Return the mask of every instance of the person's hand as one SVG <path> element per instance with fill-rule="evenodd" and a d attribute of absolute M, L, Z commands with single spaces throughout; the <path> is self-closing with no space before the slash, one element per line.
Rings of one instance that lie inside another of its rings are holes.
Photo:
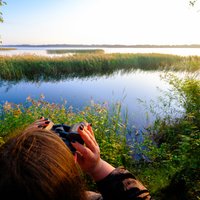
<path fill-rule="evenodd" d="M 101 180 L 111 172 L 115 169 L 109 164 L 100 158 L 100 149 L 98 143 L 97 143 L 91 126 L 87 122 L 86 126 L 81 125 L 78 130 L 78 132 L 81 136 L 85 143 L 85 145 L 81 145 L 80 143 L 76 142 L 72 143 L 73 147 L 77 150 L 77 160 L 82 170 L 89 174 L 96 181 Z"/>
<path fill-rule="evenodd" d="M 91 126 L 90 126 L 87 122 L 85 127 L 83 124 L 78 128 L 78 132 L 81 136 L 85 143 L 85 146 L 77 142 L 72 143 L 73 147 L 77 150 L 77 160 L 79 164 L 84 171 L 89 173 L 90 172 L 95 168 L 98 163 L 100 159 L 100 150 L 93 133 Z"/>
<path fill-rule="evenodd" d="M 26 128 L 26 130 L 38 128 L 47 128 L 51 122 L 50 120 L 43 117 L 41 117 L 41 118 L 35 121 Z"/>

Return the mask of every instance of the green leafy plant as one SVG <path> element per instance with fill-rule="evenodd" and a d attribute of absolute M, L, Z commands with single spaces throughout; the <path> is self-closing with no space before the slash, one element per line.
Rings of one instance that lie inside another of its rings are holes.
<path fill-rule="evenodd" d="M 199 195 L 200 187 L 199 188 L 200 176 L 199 171 L 200 161 L 198 157 L 200 153 L 200 81 L 197 77 L 188 75 L 184 78 L 179 78 L 168 72 L 163 78 L 172 86 L 167 95 L 159 99 L 158 104 L 162 104 L 158 107 L 163 109 L 162 115 L 157 114 L 154 124 L 148 127 L 143 133 L 143 142 L 136 148 L 138 151 L 145 159 L 139 161 L 140 167 L 139 173 L 142 173 L 143 178 L 148 182 L 150 179 L 155 181 L 156 183 L 149 185 L 155 195 L 160 199 L 170 199 L 174 196 L 182 195 L 187 199 L 198 199 Z M 168 113 L 180 112 L 173 116 Z M 176 105 L 176 109 L 171 107 Z M 171 101 L 176 101 L 176 104 L 175 104 Z M 168 111 L 172 108 L 172 112 Z"/>

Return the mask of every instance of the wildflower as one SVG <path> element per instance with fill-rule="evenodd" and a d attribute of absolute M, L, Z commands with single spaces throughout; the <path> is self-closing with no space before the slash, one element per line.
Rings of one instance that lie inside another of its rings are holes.
<path fill-rule="evenodd" d="M 91 111 L 91 107 L 87 106 L 86 108 L 85 106 L 85 111 L 88 112 L 86 111 Z"/>
<path fill-rule="evenodd" d="M 6 101 L 4 105 L 3 106 L 4 110 L 7 111 L 11 110 L 12 108 L 12 104 Z"/>
<path fill-rule="evenodd" d="M 30 102 L 31 102 L 32 98 L 29 96 L 25 99 Z"/>
<path fill-rule="evenodd" d="M 17 109 L 13 111 L 14 118 L 15 117 L 17 117 L 22 113 L 20 109 Z"/>
<path fill-rule="evenodd" d="M 93 108 L 95 105 L 95 103 L 93 99 L 91 99 L 90 103 Z"/>
<path fill-rule="evenodd" d="M 45 99 L 45 98 L 44 94 L 41 94 L 40 97 L 40 99 Z"/>
<path fill-rule="evenodd" d="M 68 111 L 69 109 L 69 113 L 73 113 L 73 106 L 69 106 Z"/>
<path fill-rule="evenodd" d="M 82 111 L 81 110 L 80 115 L 85 115 L 85 113 L 86 112 Z"/>

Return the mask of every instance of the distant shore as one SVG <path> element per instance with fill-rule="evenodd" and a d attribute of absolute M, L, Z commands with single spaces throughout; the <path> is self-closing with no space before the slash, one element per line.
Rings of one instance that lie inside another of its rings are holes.
<path fill-rule="evenodd" d="M 77 48 L 200 48 L 200 44 L 196 44 L 186 45 L 187 44 L 181 45 L 121 45 L 115 44 L 117 45 L 103 44 L 100 45 L 96 44 L 87 45 L 83 44 L 53 44 L 37 45 L 21 44 L 19 45 L 1 45 L 0 48 L 10 48 L 15 47 L 13 48 L 22 47 L 59 47 L 72 48 L 70 47 Z"/>
<path fill-rule="evenodd" d="M 15 48 L 7 47 L 3 47 L 1 48 L 0 46 L 0 51 L 15 50 L 17 49 Z"/>

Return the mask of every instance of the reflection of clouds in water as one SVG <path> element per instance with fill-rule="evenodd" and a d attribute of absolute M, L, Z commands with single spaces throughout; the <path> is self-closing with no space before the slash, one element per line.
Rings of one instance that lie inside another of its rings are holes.
<path fill-rule="evenodd" d="M 6 93 L 11 89 L 12 89 L 13 86 L 17 84 L 17 82 L 13 81 L 0 81 L 0 88 L 5 88 L 3 89 L 5 92 Z"/>
<path fill-rule="evenodd" d="M 158 87 L 162 90 L 166 90 L 170 87 L 165 81 L 161 80 L 160 75 L 165 74 L 164 72 L 154 71 L 156 72 L 149 71 L 145 72 L 140 70 L 129 73 L 116 72 L 110 76 L 101 76 L 78 78 L 48 81 L 44 81 L 40 80 L 27 82 L 23 80 L 21 81 L 0 81 L 0 103 L 7 101 L 17 103 L 21 103 L 25 102 L 28 96 L 38 99 L 41 94 L 44 94 L 46 101 L 59 103 L 63 101 L 63 99 L 67 100 L 67 107 L 72 106 L 76 109 L 81 109 L 85 106 L 90 104 L 91 100 L 97 103 L 107 102 L 108 105 L 112 105 L 112 103 L 121 102 L 123 112 L 128 112 L 129 118 L 136 127 L 148 125 L 153 120 L 152 116 L 147 116 L 145 108 L 142 104 L 139 103 L 138 99 L 145 101 L 149 105 L 152 100 L 156 100 L 161 94 L 158 89 Z M 175 73 L 173 74 L 182 75 L 179 73 Z"/>
<path fill-rule="evenodd" d="M 6 94 L 8 91 L 9 93 L 9 89 L 10 91 L 13 87 L 17 85 L 21 85 L 22 84 L 23 86 L 24 88 L 27 83 L 31 83 L 31 84 L 35 85 L 36 88 L 39 88 L 41 86 L 42 82 L 40 81 L 36 82 L 32 81 L 26 81 L 22 80 L 16 81 L 4 81 L 0 80 L 0 89 L 2 89 L 2 93 L 1 91 L 2 94 L 4 90 Z"/>
<path fill-rule="evenodd" d="M 10 56 L 17 55 L 27 55 L 25 56 L 30 55 L 42 56 L 53 57 L 69 56 L 73 55 L 71 53 L 61 54 L 48 54 L 46 50 L 33 50 L 29 49 L 31 50 L 12 50 L 0 51 L 0 55 Z"/>

